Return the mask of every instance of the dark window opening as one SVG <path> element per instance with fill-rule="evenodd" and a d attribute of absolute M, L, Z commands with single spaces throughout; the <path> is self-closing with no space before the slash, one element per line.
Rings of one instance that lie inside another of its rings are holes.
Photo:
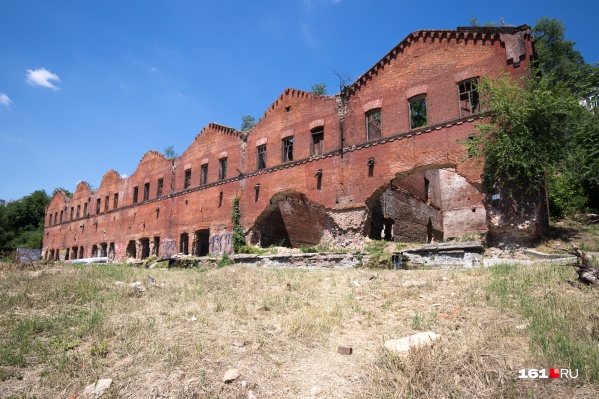
<path fill-rule="evenodd" d="M 283 163 L 293 161 L 293 137 L 288 137 L 281 140 L 283 141 L 282 154 L 282 161 Z"/>
<path fill-rule="evenodd" d="M 409 103 L 410 109 L 410 128 L 414 129 L 428 125 L 427 124 L 427 107 L 426 96 L 418 96 L 417 98 L 411 99 Z"/>
<path fill-rule="evenodd" d="M 107 243 L 101 243 L 100 246 L 100 256 L 103 257 L 107 257 Z"/>
<path fill-rule="evenodd" d="M 311 156 L 317 156 L 324 154 L 324 127 L 317 127 L 310 132 L 312 132 L 311 147 Z"/>
<path fill-rule="evenodd" d="M 138 201 L 138 186 L 135 186 L 133 190 L 133 202 L 135 205 Z"/>
<path fill-rule="evenodd" d="M 77 205 L 76 216 L 77 219 L 80 218 L 80 213 L 81 209 L 80 205 Z"/>
<path fill-rule="evenodd" d="M 63 219 L 63 212 L 61 209 L 60 213 L 60 217 L 59 222 L 62 223 Z"/>
<path fill-rule="evenodd" d="M 219 180 L 223 180 L 226 179 L 227 171 L 227 158 L 223 158 L 219 160 Z"/>
<path fill-rule="evenodd" d="M 84 250 L 83 246 L 80 246 L 79 248 L 79 252 L 78 257 L 79 259 L 83 259 L 84 257 Z"/>
<path fill-rule="evenodd" d="M 191 169 L 186 169 L 185 172 L 184 189 L 186 189 L 190 187 L 191 183 Z"/>
<path fill-rule="evenodd" d="M 71 250 L 71 259 L 73 260 L 77 259 L 78 249 L 78 247 L 72 247 Z"/>
<path fill-rule="evenodd" d="M 155 236 L 153 239 L 153 249 L 152 251 L 153 255 L 158 257 L 160 252 L 159 250 L 160 246 L 160 238 L 159 236 Z"/>
<path fill-rule="evenodd" d="M 382 118 L 381 109 L 374 109 L 367 112 L 366 115 L 366 122 L 367 140 L 377 139 L 382 137 Z"/>
<path fill-rule="evenodd" d="M 54 215 L 54 224 L 57 224 L 58 222 L 58 212 L 55 212 Z"/>
<path fill-rule="evenodd" d="M 74 218 L 74 207 L 71 207 L 70 220 L 73 220 Z"/>
<path fill-rule="evenodd" d="M 109 207 L 109 195 L 106 195 L 105 198 L 104 210 L 105 212 L 108 211 Z"/>
<path fill-rule="evenodd" d="M 126 250 L 126 254 L 127 258 L 136 258 L 136 244 L 134 240 L 130 240 L 128 243 Z"/>
<path fill-rule="evenodd" d="M 53 221 L 53 214 L 50 214 L 49 221 L 48 225 L 51 226 Z"/>
<path fill-rule="evenodd" d="M 201 230 L 195 231 L 194 236 L 194 243 L 193 254 L 197 256 L 205 256 L 209 254 L 209 244 L 210 230 L 208 229 Z"/>
<path fill-rule="evenodd" d="M 84 202 L 83 216 L 86 217 L 87 217 L 88 213 L 88 206 L 87 201 L 85 204 Z"/>
<path fill-rule="evenodd" d="M 65 252 L 65 256 L 64 260 L 69 260 L 70 256 L 69 258 L 70 251 L 69 248 L 66 248 Z"/>
<path fill-rule="evenodd" d="M 180 236 L 180 252 L 186 255 L 190 254 L 189 253 L 189 237 L 188 233 L 182 233 Z"/>
<path fill-rule="evenodd" d="M 478 79 L 476 78 L 459 83 L 458 86 L 459 98 L 460 116 L 466 116 L 474 114 L 480 112 L 480 101 L 478 89 Z"/>
<path fill-rule="evenodd" d="M 110 260 L 114 260 L 115 256 L 115 246 L 114 242 L 111 242 L 109 245 L 108 253 L 108 257 Z"/>
<path fill-rule="evenodd" d="M 424 193 L 425 201 L 427 201 L 428 202 L 430 198 L 429 195 L 430 184 L 429 180 L 425 178 L 424 181 Z"/>
<path fill-rule="evenodd" d="M 256 148 L 257 159 L 256 164 L 257 162 L 257 170 L 261 170 L 266 168 L 266 145 L 261 145 Z"/>
<path fill-rule="evenodd" d="M 146 183 L 145 182 L 144 187 L 143 201 L 147 201 L 149 199 L 150 187 L 150 183 Z"/>
<path fill-rule="evenodd" d="M 98 257 L 98 249 L 97 245 L 94 244 L 92 247 L 92 250 L 91 257 Z"/>
<path fill-rule="evenodd" d="M 219 197 L 219 203 L 218 207 L 222 207 L 223 201 L 223 192 L 220 192 Z"/>
<path fill-rule="evenodd" d="M 142 238 L 140 239 L 141 253 L 141 258 L 142 260 L 148 258 L 150 255 L 150 242 L 149 238 Z"/>
<path fill-rule="evenodd" d="M 101 211 L 101 200 L 99 197 L 96 202 L 96 214 L 99 214 Z"/>
<path fill-rule="evenodd" d="M 204 185 L 207 184 L 208 180 L 208 164 L 203 164 L 202 166 L 201 164 L 200 177 L 200 185 Z"/>
<path fill-rule="evenodd" d="M 163 178 L 159 178 L 157 184 L 157 198 L 161 197 L 163 192 Z"/>
<path fill-rule="evenodd" d="M 113 203 L 113 209 L 116 209 L 118 206 L 118 193 L 116 193 L 114 194 Z"/>

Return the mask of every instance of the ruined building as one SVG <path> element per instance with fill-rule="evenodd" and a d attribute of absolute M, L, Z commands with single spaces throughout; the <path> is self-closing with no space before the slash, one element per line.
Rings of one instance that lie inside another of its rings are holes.
<path fill-rule="evenodd" d="M 46 259 L 71 259 L 104 255 L 116 259 L 167 256 L 178 252 L 198 254 L 231 252 L 232 202 L 238 196 L 242 225 L 249 243 L 265 246 L 274 244 L 298 247 L 331 240 L 337 246 L 357 247 L 367 238 L 423 242 L 444 240 L 473 232 L 533 237 L 539 233 L 538 204 L 533 200 L 532 213 L 507 214 L 497 197 L 485 192 L 481 182 L 482 160 L 470 157 L 464 144 L 474 133 L 482 107 L 476 87 L 481 78 L 509 73 L 517 77 L 527 73 L 534 53 L 528 25 L 518 27 L 480 28 L 471 27 L 454 30 L 422 30 L 410 34 L 351 85 L 335 96 L 318 95 L 288 88 L 271 104 L 252 131 L 244 132 L 214 123 L 205 127 L 178 159 L 172 161 L 155 151 L 146 152 L 133 175 L 123 179 L 114 169 L 105 174 L 98 189 L 93 192 L 85 181 L 78 185 L 71 199 L 58 191 L 47 208 L 43 248 Z"/>

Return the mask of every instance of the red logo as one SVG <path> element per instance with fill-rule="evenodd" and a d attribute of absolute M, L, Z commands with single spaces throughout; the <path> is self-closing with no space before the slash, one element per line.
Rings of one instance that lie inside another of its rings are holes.
<path fill-rule="evenodd" d="M 558 378 L 560 378 L 560 369 L 556 368 L 550 368 L 549 377 L 553 379 Z"/>

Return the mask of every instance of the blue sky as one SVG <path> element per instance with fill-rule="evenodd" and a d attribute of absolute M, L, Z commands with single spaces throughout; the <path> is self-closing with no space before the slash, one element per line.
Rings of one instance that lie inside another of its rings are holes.
<path fill-rule="evenodd" d="M 502 20 L 511 25 L 532 24 L 543 16 L 560 19 L 568 29 L 567 38 L 575 42 L 588 63 L 599 62 L 597 23 L 599 3 L 590 1 L 474 1 L 468 0 L 446 1 L 301 0 L 219 1 L 147 0 L 60 1 L 0 0 L 0 199 L 17 199 L 43 188 L 50 194 L 57 186 L 73 191 L 81 179 L 97 188 L 105 172 L 114 169 L 124 175 L 132 174 L 144 153 L 152 149 L 162 151 L 171 144 L 180 155 L 202 128 L 211 122 L 239 128 L 242 115 L 253 115 L 257 119 L 288 86 L 309 91 L 314 83 L 326 82 L 329 94 L 336 94 L 338 85 L 333 69 L 355 78 L 361 75 L 411 32 L 421 29 L 454 29 L 468 24 L 473 15 L 482 23 Z"/>

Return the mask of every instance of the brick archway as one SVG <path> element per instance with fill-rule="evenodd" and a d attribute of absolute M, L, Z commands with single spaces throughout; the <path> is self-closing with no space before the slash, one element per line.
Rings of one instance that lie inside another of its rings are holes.
<path fill-rule="evenodd" d="M 250 232 L 250 240 L 252 244 L 267 247 L 272 245 L 296 248 L 318 244 L 321 240 L 327 228 L 329 217 L 324 207 L 310 200 L 302 193 L 295 191 L 287 191 L 276 194 L 272 197 L 269 204 L 256 220 Z"/>

